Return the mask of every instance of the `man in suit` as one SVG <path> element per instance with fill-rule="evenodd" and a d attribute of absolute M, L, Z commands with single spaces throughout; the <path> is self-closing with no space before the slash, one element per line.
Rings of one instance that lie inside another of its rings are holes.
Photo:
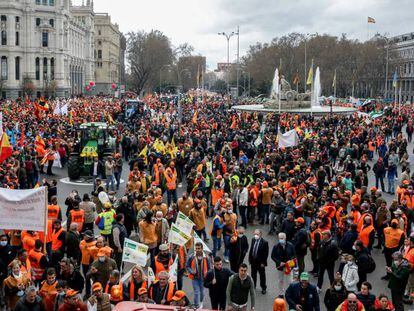
<path fill-rule="evenodd" d="M 262 238 L 262 232 L 259 228 L 254 231 L 254 237 L 252 240 L 250 249 L 249 254 L 249 262 L 251 266 L 251 270 L 252 276 L 255 286 L 256 286 L 257 282 L 257 273 L 259 273 L 260 279 L 260 285 L 262 289 L 262 294 L 266 294 L 266 281 L 265 268 L 267 265 L 267 261 L 269 250 L 268 242 Z"/>

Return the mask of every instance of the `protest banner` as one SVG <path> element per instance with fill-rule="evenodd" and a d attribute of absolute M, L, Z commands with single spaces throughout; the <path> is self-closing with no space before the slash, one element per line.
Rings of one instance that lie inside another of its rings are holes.
<path fill-rule="evenodd" d="M 278 138 L 279 139 L 278 146 L 279 150 L 281 148 L 285 148 L 290 147 L 297 146 L 299 142 L 299 138 L 297 133 L 294 129 L 282 134 L 279 133 Z"/>
<path fill-rule="evenodd" d="M 177 280 L 178 270 L 178 257 L 177 255 L 173 263 L 169 268 L 169 277 L 170 275 L 169 281 L 174 282 L 178 281 Z"/>
<path fill-rule="evenodd" d="M 8 230 L 19 230 L 44 231 L 46 230 L 47 210 L 47 192 L 46 187 L 38 187 L 38 188 L 26 190 L 19 190 L 0 188 L 0 228 Z"/>
<path fill-rule="evenodd" d="M 188 234 L 187 234 L 179 227 L 175 224 L 172 224 L 170 229 L 168 241 L 173 244 L 180 245 L 178 246 L 182 246 L 192 237 Z"/>
<path fill-rule="evenodd" d="M 175 224 L 184 232 L 188 235 L 191 235 L 192 230 L 195 224 L 184 214 L 182 212 L 178 212 L 180 213 L 177 216 L 176 222 Z"/>
<path fill-rule="evenodd" d="M 147 258 L 148 246 L 134 241 L 129 239 L 125 239 L 124 244 L 122 261 L 131 263 L 136 264 L 140 266 L 145 267 L 147 262 Z"/>

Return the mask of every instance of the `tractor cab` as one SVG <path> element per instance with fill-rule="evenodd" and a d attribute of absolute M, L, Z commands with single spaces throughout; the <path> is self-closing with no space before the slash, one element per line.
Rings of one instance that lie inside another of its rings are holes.
<path fill-rule="evenodd" d="M 141 101 L 137 99 L 129 99 L 126 101 L 125 112 L 125 120 L 133 119 L 136 115 L 141 114 L 143 113 L 145 104 Z"/>

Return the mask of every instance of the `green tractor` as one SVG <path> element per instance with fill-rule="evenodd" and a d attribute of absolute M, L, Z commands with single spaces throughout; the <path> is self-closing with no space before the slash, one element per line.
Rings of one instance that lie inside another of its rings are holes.
<path fill-rule="evenodd" d="M 96 157 L 102 162 L 110 155 L 112 155 L 116 148 L 115 137 L 110 136 L 110 130 L 114 128 L 103 122 L 88 122 L 80 125 L 77 133 L 77 137 L 72 151 L 70 154 L 68 161 L 68 175 L 71 180 L 76 180 L 82 177 L 91 177 L 92 167 L 94 160 Z"/>

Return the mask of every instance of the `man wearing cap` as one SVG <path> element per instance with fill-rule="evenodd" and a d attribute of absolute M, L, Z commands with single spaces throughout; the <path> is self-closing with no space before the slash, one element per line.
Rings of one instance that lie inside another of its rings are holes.
<path fill-rule="evenodd" d="M 319 311 L 320 309 L 319 295 L 317 289 L 314 285 L 309 283 L 309 274 L 306 272 L 302 272 L 300 275 L 300 282 L 295 282 L 290 284 L 286 291 L 285 298 L 289 306 L 289 310 L 304 311 Z"/>
<path fill-rule="evenodd" d="M 298 217 L 295 221 L 296 225 L 296 232 L 293 241 L 295 247 L 295 251 L 298 263 L 299 273 L 303 272 L 305 270 L 305 266 L 304 257 L 305 257 L 307 253 L 307 249 L 310 244 L 310 241 L 308 233 L 304 227 L 305 223 L 305 221 L 302 217 Z"/>
<path fill-rule="evenodd" d="M 145 288 L 140 288 L 138 291 L 138 296 L 136 301 L 142 303 L 151 304 L 155 304 L 155 301 L 151 299 L 149 299 L 148 294 L 148 290 Z"/>
<path fill-rule="evenodd" d="M 170 305 L 172 306 L 176 306 L 183 307 L 189 306 L 190 303 L 184 291 L 180 290 L 178 290 L 173 297 Z"/>
<path fill-rule="evenodd" d="M 154 261 L 153 270 L 155 274 L 156 275 L 157 275 L 162 271 L 169 271 L 169 267 L 173 264 L 173 261 L 171 257 L 171 253 L 169 251 L 169 245 L 164 243 L 159 246 L 159 251 L 158 255 L 155 256 Z"/>
<path fill-rule="evenodd" d="M 384 231 L 384 241 L 385 239 L 384 248 L 384 254 L 387 266 L 391 268 L 392 260 L 392 254 L 399 250 L 403 246 L 405 238 L 404 231 L 398 228 L 398 220 L 394 219 L 391 222 L 391 226 L 384 228 L 383 233 Z M 389 273 L 381 279 L 389 279 Z"/>
<path fill-rule="evenodd" d="M 257 273 L 259 273 L 260 279 L 260 285 L 262 289 L 262 294 L 266 294 L 266 287 L 267 289 L 266 280 L 266 276 L 265 269 L 267 265 L 267 261 L 269 250 L 268 242 L 262 237 L 262 232 L 259 228 L 254 231 L 254 236 L 252 240 L 250 249 L 249 254 L 249 262 L 251 266 L 251 272 L 255 287 L 257 283 Z"/>
<path fill-rule="evenodd" d="M 79 292 L 71 289 L 67 290 L 69 291 L 66 291 L 64 302 L 59 308 L 58 311 L 74 311 L 72 310 L 81 311 L 87 311 L 87 307 L 79 298 Z"/>
<path fill-rule="evenodd" d="M 92 308 L 96 305 L 96 311 L 110 311 L 111 309 L 110 299 L 110 295 L 105 293 L 103 293 L 103 289 L 102 285 L 98 282 L 95 282 L 92 286 L 92 296 L 88 298 L 87 303 L 88 310 Z"/>

